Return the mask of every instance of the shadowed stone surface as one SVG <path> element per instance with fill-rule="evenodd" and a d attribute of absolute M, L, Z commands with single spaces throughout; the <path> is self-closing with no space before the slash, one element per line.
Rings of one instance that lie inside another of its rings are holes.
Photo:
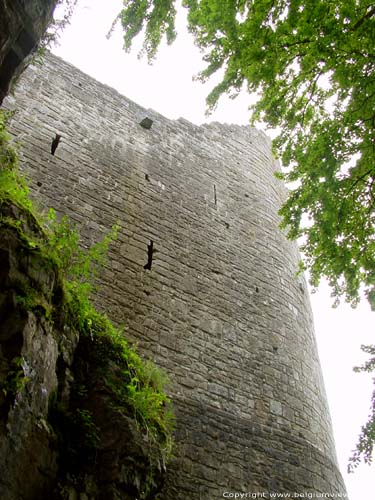
<path fill-rule="evenodd" d="M 51 300 L 55 283 L 55 276 L 53 271 L 44 270 L 41 258 L 26 250 L 15 229 L 1 226 L 0 231 L 1 278 L 0 283 L 0 499 L 6 500 L 47 498 L 53 486 L 57 471 L 57 457 L 54 433 L 48 423 L 49 397 L 57 388 L 58 381 L 55 371 L 58 354 L 58 343 L 55 337 L 51 323 L 35 311 L 28 311 L 20 306 L 20 297 L 25 295 L 25 290 L 30 290 L 41 295 L 46 302 Z M 7 217 L 24 222 L 31 232 L 35 229 L 31 217 L 28 221 L 19 209 L 2 205 L 0 209 L 0 217 Z"/>
<path fill-rule="evenodd" d="M 22 168 L 30 176 L 34 195 L 45 205 L 74 217 L 88 241 L 97 239 L 118 221 L 123 228 L 101 277 L 102 287 L 96 301 L 117 323 L 125 323 L 128 335 L 137 342 L 141 351 L 167 370 L 174 384 L 171 390 L 178 421 L 176 458 L 169 470 L 162 500 L 219 500 L 225 491 L 258 492 L 300 492 L 343 493 L 345 489 L 337 467 L 330 421 L 313 331 L 313 324 L 305 281 L 297 277 L 298 249 L 280 233 L 277 213 L 286 191 L 273 174 L 278 167 L 273 158 L 269 140 L 254 128 L 216 124 L 198 127 L 182 119 L 171 121 L 150 110 L 146 110 L 50 54 L 42 68 L 30 67 L 22 78 L 14 98 L 7 99 L 7 107 L 18 110 L 10 127 L 22 144 Z M 53 157 L 49 151 L 56 133 L 63 136 Z M 139 123 L 146 114 L 154 122 L 149 130 Z"/>
<path fill-rule="evenodd" d="M 11 87 L 12 81 L 16 80 L 27 65 L 41 38 L 44 34 L 47 26 L 51 20 L 53 11 L 58 0 L 0 0 L 0 104 Z"/>

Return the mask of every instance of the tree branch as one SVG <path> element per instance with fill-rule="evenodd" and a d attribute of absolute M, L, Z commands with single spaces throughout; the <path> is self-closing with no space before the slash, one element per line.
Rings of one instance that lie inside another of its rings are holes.
<path fill-rule="evenodd" d="M 370 10 L 367 10 L 366 14 L 363 15 L 355 24 L 351 29 L 351 31 L 355 31 L 357 29 L 368 19 L 372 17 L 375 13 L 375 5 L 373 4 L 366 7 Z"/>

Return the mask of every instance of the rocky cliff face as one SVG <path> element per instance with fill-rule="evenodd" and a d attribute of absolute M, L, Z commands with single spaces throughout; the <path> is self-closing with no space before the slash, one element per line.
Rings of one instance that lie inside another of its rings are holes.
<path fill-rule="evenodd" d="M 34 242 L 43 239 L 40 228 L 31 214 L 8 202 L 2 201 L 0 211 L 0 486 L 1 500 L 84 499 L 127 500 L 154 498 L 162 483 L 164 464 L 162 446 L 138 425 L 129 405 L 116 403 L 111 387 L 122 377 L 121 368 L 115 358 L 102 355 L 114 351 L 110 338 L 81 336 L 68 317 L 64 303 L 64 292 L 58 269 L 49 262 Z M 110 379 L 112 386 L 105 382 Z"/>
<path fill-rule="evenodd" d="M 2 224 L 0 242 L 1 267 L 0 272 L 0 368 L 1 386 L 0 399 L 0 497 L 5 500 L 14 500 L 18 498 L 47 498 L 57 472 L 57 453 L 54 433 L 48 422 L 49 401 L 51 394 L 57 391 L 58 383 L 56 369 L 59 351 L 58 333 L 47 319 L 42 309 L 30 309 L 25 302 L 27 290 L 32 290 L 39 294 L 44 303 L 51 304 L 56 285 L 55 274 L 45 270 L 39 256 L 34 254 L 20 238 L 16 228 Z M 1 216 L 11 218 L 16 225 L 18 220 L 31 231 L 35 231 L 32 220 L 25 219 L 15 206 L 2 206 Z M 71 357 L 77 340 L 74 336 L 69 353 Z"/>
<path fill-rule="evenodd" d="M 52 12 L 58 0 L 0 0 L 0 104 L 7 93 L 11 84 L 21 73 L 30 59 L 31 54 L 35 51 L 39 42 L 52 18 Z"/>

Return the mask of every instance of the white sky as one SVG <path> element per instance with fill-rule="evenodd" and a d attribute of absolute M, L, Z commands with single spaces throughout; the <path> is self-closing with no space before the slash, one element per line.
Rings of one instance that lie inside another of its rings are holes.
<path fill-rule="evenodd" d="M 61 36 L 60 45 L 52 51 L 91 76 L 115 88 L 121 93 L 143 106 L 151 108 L 172 119 L 183 117 L 197 124 L 207 121 L 220 121 L 230 123 L 247 124 L 249 119 L 248 107 L 251 98 L 243 93 L 236 100 L 222 99 L 216 112 L 208 118 L 205 117 L 205 98 L 214 82 L 204 85 L 192 81 L 192 77 L 202 68 L 201 55 L 190 37 L 183 28 L 183 16 L 179 25 L 177 42 L 171 47 L 164 47 L 151 67 L 145 59 L 137 60 L 137 48 L 130 55 L 123 52 L 121 29 L 117 29 L 109 41 L 105 36 L 122 5 L 122 0 L 80 0 L 70 25 Z M 374 343 L 372 328 L 373 316 L 365 300 L 355 311 L 345 304 L 336 309 L 331 308 L 331 300 L 327 286 L 322 286 L 317 293 L 311 296 L 314 313 L 316 333 L 335 435 L 337 452 L 342 473 L 347 486 L 350 500 L 370 500 L 375 489 L 375 466 L 362 465 L 354 474 L 346 475 L 347 460 L 355 446 L 362 425 L 367 421 L 373 384 L 369 374 L 354 374 L 352 367 L 363 363 L 367 358 L 360 350 L 360 345 Z"/>

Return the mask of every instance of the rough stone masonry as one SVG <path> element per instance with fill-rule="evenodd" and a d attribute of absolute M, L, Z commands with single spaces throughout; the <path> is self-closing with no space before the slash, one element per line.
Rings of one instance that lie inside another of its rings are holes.
<path fill-rule="evenodd" d="M 251 127 L 216 124 L 196 126 L 183 119 L 172 121 L 143 108 L 50 54 L 42 67 L 31 66 L 20 80 L 14 97 L 7 98 L 6 107 L 17 110 L 10 128 L 21 144 L 22 169 L 29 177 L 34 195 L 46 208 L 51 206 L 75 219 L 88 243 L 98 240 L 117 221 L 123 227 L 100 279 L 101 288 L 95 301 L 117 323 L 124 324 L 129 338 L 138 343 L 140 351 L 166 369 L 173 383 L 170 389 L 177 415 L 176 452 L 162 496 L 163 500 L 218 500 L 232 493 L 307 492 L 339 494 L 346 492 L 337 465 L 330 421 L 312 326 L 312 319 L 305 280 L 295 275 L 299 258 L 297 248 L 281 234 L 277 212 L 286 190 L 273 174 L 277 168 L 267 136 Z M 57 134 L 62 136 L 52 156 L 51 145 Z"/>

